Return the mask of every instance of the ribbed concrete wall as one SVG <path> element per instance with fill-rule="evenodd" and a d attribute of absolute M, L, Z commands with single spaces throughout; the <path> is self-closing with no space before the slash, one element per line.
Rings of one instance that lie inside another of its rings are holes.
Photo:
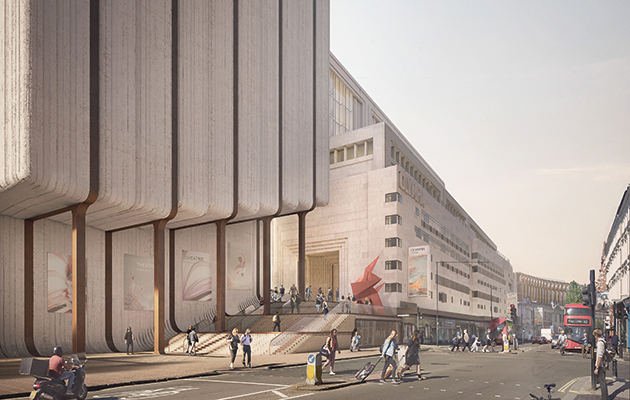
<path fill-rule="evenodd" d="M 312 208 L 314 198 L 320 206 L 328 201 L 328 135 L 327 131 L 328 37 L 328 0 L 316 0 L 317 32 L 314 37 L 313 1 L 242 0 L 238 2 L 193 0 L 180 1 L 177 47 L 173 40 L 171 0 L 99 1 L 98 48 L 90 48 L 90 2 L 86 0 L 15 0 L 0 5 L 0 44 L 5 61 L 0 67 L 3 95 L 0 99 L 0 259 L 3 292 L 0 296 L 4 329 L 0 337 L 3 355 L 24 354 L 24 220 L 85 201 L 89 192 L 91 163 L 99 173 L 98 198 L 87 210 L 87 352 L 105 351 L 105 232 L 165 218 L 172 211 L 172 183 L 177 179 L 177 214 L 167 227 L 177 228 L 224 219 L 233 214 L 236 203 L 236 222 L 274 215 L 281 207 L 283 215 Z M 47 355 L 54 344 L 71 345 L 71 315 L 47 312 L 47 253 L 71 254 L 71 227 L 68 213 L 35 222 L 35 347 Z M 131 324 L 137 337 L 154 328 L 152 311 L 124 311 L 124 254 L 153 258 L 153 227 L 113 232 L 113 340 L 121 350 L 124 328 Z M 175 300 L 177 325 L 185 326 L 210 310 L 210 305 L 181 301 L 182 249 L 201 251 L 216 259 L 215 226 L 180 229 L 176 234 Z M 236 312 L 239 301 L 255 295 L 256 227 L 253 221 L 227 226 L 227 244 L 235 243 L 248 251 L 253 288 L 228 291 L 227 313 Z M 90 156 L 90 105 L 97 98 L 99 107 L 98 132 L 98 159 Z M 177 93 L 177 165 L 173 165 L 173 93 Z M 91 97 L 90 73 L 95 73 L 101 95 Z M 172 51 L 177 48 L 178 74 L 173 82 Z M 90 50 L 99 52 L 100 62 L 91 71 Z M 316 153 L 317 193 L 314 193 L 314 149 Z M 313 121 L 317 122 L 317 137 L 313 148 Z M 238 26 L 234 37 L 234 10 Z M 238 66 L 234 64 L 235 48 Z"/>
<path fill-rule="evenodd" d="M 101 3 L 100 11 L 101 97 L 100 183 L 98 201 L 90 208 L 87 218 L 88 224 L 107 230 L 131 225 L 166 217 L 171 211 L 171 63 L 171 2 L 167 0 L 136 1 L 114 0 Z"/>
<path fill-rule="evenodd" d="M 227 218 L 232 213 L 234 188 L 232 152 L 233 153 L 233 6 L 231 1 L 210 2 L 205 0 L 180 1 L 179 92 L 179 190 L 179 212 L 169 226 L 175 227 Z"/>
<path fill-rule="evenodd" d="M 0 349 L 0 355 L 6 357 L 17 357 L 23 354 L 27 354 L 26 347 L 23 339 L 24 323 L 24 290 L 24 221 L 17 219 L 0 215 L 0 272 L 0 307 L 3 311 L 0 315 Z"/>
<path fill-rule="evenodd" d="M 83 201 L 87 197 L 89 186 L 89 138 L 88 134 L 89 110 L 89 14 L 88 1 L 5 1 L 0 7 L 0 46 L 4 59 L 0 66 L 0 83 L 3 93 L 0 100 L 0 193 L 0 214 L 26 218 Z"/>
<path fill-rule="evenodd" d="M 313 153 L 312 149 L 313 137 L 313 2 L 308 0 L 283 0 L 283 13 L 282 56 L 283 60 L 282 75 L 283 82 L 282 93 L 283 159 L 282 171 L 283 185 L 282 213 L 286 214 L 309 209 L 313 203 Z"/>

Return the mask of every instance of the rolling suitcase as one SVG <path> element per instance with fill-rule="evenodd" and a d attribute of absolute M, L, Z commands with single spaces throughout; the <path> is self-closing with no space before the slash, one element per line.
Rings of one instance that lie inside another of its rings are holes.
<path fill-rule="evenodd" d="M 372 373 L 376 366 L 380 361 L 380 357 L 379 360 L 374 364 L 370 362 L 366 364 L 355 374 L 355 378 L 358 380 L 363 381 Z"/>

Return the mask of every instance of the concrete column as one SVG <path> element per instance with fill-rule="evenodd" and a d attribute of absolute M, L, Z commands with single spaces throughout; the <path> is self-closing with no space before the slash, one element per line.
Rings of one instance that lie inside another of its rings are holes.
<path fill-rule="evenodd" d="M 115 346 L 113 338 L 113 261 L 113 232 L 107 231 L 105 234 L 105 338 L 109 349 L 114 352 L 118 351 Z"/>
<path fill-rule="evenodd" d="M 298 261 L 297 282 L 298 290 L 301 294 L 302 297 L 304 297 L 305 284 L 305 260 L 306 254 L 305 247 L 306 243 L 305 232 L 305 221 L 307 212 L 299 212 L 298 215 L 298 234 L 299 238 L 298 249 Z"/>
<path fill-rule="evenodd" d="M 72 283 L 73 287 L 72 324 L 72 351 L 74 354 L 85 353 L 86 349 L 86 231 L 85 216 L 89 205 L 82 203 L 72 209 L 72 264 L 73 276 Z"/>
<path fill-rule="evenodd" d="M 271 277 L 271 230 L 270 226 L 272 219 L 271 217 L 262 219 L 263 225 L 263 297 L 264 301 L 263 310 L 263 314 L 270 314 L 271 310 L 270 307 Z"/>
<path fill-rule="evenodd" d="M 24 318 L 24 338 L 27 349 L 32 356 L 40 356 L 34 344 L 34 220 L 25 220 L 24 233 Z"/>
<path fill-rule="evenodd" d="M 165 233 L 167 220 L 160 220 L 153 223 L 154 233 L 154 354 L 164 354 L 166 345 L 165 334 Z"/>
<path fill-rule="evenodd" d="M 217 321 L 217 332 L 223 332 L 227 331 L 226 308 L 226 265 L 227 261 L 226 252 L 226 230 L 227 220 L 223 220 L 216 222 L 217 229 L 216 236 L 217 271 L 217 309 L 216 313 Z"/>

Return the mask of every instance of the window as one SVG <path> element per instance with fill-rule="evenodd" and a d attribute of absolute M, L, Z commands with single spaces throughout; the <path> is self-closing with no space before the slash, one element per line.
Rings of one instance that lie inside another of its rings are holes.
<path fill-rule="evenodd" d="M 398 260 L 387 260 L 385 264 L 385 270 L 402 270 L 402 262 Z"/>
<path fill-rule="evenodd" d="M 385 195 L 385 202 L 394 202 L 399 201 L 397 202 L 402 203 L 402 196 L 400 193 L 396 192 L 392 193 L 389 193 Z"/>
<path fill-rule="evenodd" d="M 439 293 L 438 296 L 438 300 L 443 303 L 446 303 L 447 301 L 447 294 L 445 293 Z"/>
<path fill-rule="evenodd" d="M 393 238 L 386 238 L 385 241 L 385 247 L 402 247 L 402 241 L 400 238 L 396 237 L 391 237 Z"/>
<path fill-rule="evenodd" d="M 385 286 L 385 292 L 387 292 L 391 293 L 396 292 L 401 293 L 402 291 L 402 284 L 398 283 L 386 283 Z"/>
<path fill-rule="evenodd" d="M 354 146 L 349 146 L 351 147 L 347 147 L 347 160 L 355 159 L 354 158 Z"/>
<path fill-rule="evenodd" d="M 365 155 L 365 146 L 362 142 L 361 144 L 357 144 L 357 157 L 361 157 Z"/>
<path fill-rule="evenodd" d="M 330 151 L 330 164 L 334 164 L 335 160 L 335 153 L 334 151 Z"/>
<path fill-rule="evenodd" d="M 355 120 L 354 111 L 355 102 L 354 95 L 351 91 L 337 75 L 330 71 L 329 76 L 329 112 L 330 136 L 336 136 L 355 129 L 354 124 Z"/>
<path fill-rule="evenodd" d="M 337 162 L 343 162 L 345 160 L 344 155 L 344 149 L 338 149 L 337 152 Z"/>
<path fill-rule="evenodd" d="M 420 216 L 420 209 L 417 207 L 415 207 L 415 214 L 416 216 Z"/>
<path fill-rule="evenodd" d="M 385 223 L 386 225 L 397 224 L 402 225 L 402 217 L 399 215 L 395 214 L 393 215 L 387 215 L 385 218 Z"/>

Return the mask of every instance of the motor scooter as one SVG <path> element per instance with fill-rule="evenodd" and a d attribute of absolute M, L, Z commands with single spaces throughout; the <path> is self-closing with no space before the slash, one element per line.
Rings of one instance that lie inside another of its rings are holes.
<path fill-rule="evenodd" d="M 40 376 L 44 374 L 37 375 L 30 373 L 30 375 L 35 376 L 36 380 L 30 395 L 30 399 L 37 400 L 60 400 L 73 399 L 84 400 L 87 396 L 88 392 L 85 380 L 85 372 L 84 367 L 87 362 L 87 357 L 82 364 L 76 354 L 71 354 L 72 370 L 74 374 L 74 379 L 72 387 L 71 394 L 67 394 L 65 381 L 48 376 Z"/>

